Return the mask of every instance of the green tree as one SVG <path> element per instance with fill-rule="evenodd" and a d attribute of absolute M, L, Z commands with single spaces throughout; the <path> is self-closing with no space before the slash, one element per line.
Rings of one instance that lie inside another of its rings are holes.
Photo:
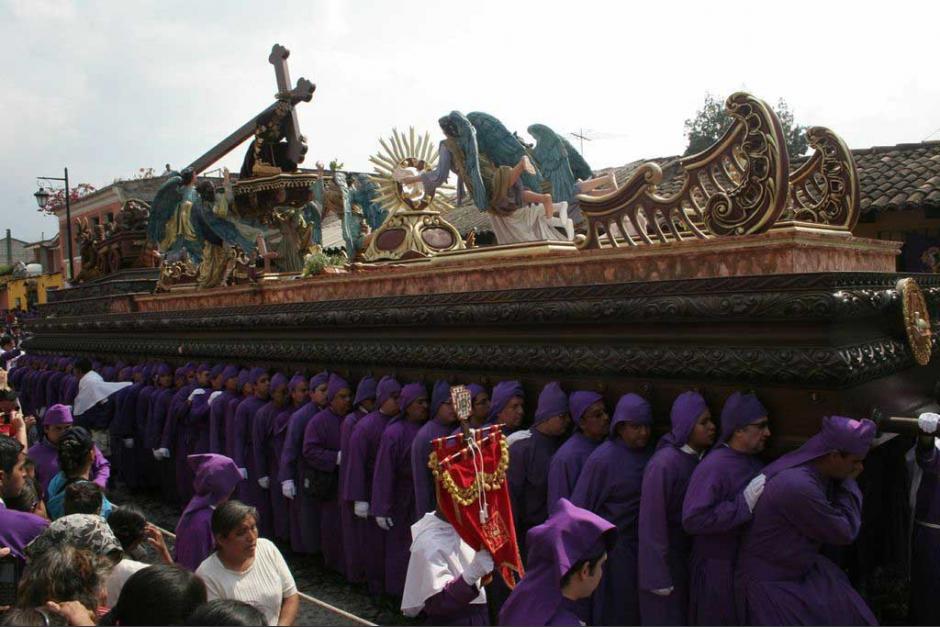
<path fill-rule="evenodd" d="M 716 142 L 731 124 L 732 118 L 725 110 L 723 101 L 717 99 L 709 92 L 705 97 L 703 106 L 694 116 L 684 122 L 685 134 L 689 141 L 684 155 L 694 154 L 704 150 Z M 775 111 L 781 123 L 788 152 L 791 157 L 801 156 L 807 151 L 808 143 L 805 134 L 806 127 L 795 123 L 794 115 L 788 104 L 782 98 L 777 101 Z"/>

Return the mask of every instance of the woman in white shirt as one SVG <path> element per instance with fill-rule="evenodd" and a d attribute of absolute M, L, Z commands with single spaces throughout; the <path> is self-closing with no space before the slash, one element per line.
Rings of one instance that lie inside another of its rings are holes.
<path fill-rule="evenodd" d="M 272 542 L 258 536 L 257 523 L 258 515 L 256 509 L 233 499 L 218 506 L 213 513 L 211 526 L 217 550 L 202 562 L 196 572 L 205 582 L 209 600 L 224 598 L 240 600 L 251 605 L 263 613 L 268 625 L 292 626 L 298 612 L 299 598 L 294 580 L 280 552 Z"/>

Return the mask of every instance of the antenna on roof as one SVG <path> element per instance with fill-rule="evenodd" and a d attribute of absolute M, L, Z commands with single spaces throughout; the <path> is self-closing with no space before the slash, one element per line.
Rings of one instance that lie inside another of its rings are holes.
<path fill-rule="evenodd" d="M 922 142 L 924 142 L 928 140 L 933 136 L 940 132 L 940 127 L 939 127 L 931 133 L 922 140 Z"/>
<path fill-rule="evenodd" d="M 627 137 L 628 135 L 624 133 L 620 133 L 603 131 L 598 131 L 590 129 L 585 129 L 581 128 L 578 132 L 569 132 L 568 134 L 580 140 L 580 151 L 583 156 L 584 152 L 584 148 L 583 145 L 584 141 L 591 141 L 607 139 L 617 139 Z"/>

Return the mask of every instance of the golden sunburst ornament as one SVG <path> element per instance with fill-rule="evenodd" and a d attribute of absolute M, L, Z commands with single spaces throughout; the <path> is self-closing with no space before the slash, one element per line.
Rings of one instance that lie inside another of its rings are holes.
<path fill-rule="evenodd" d="M 454 189 L 446 185 L 440 187 L 432 193 L 428 194 L 421 183 L 403 184 L 395 179 L 396 174 L 410 176 L 434 170 L 437 164 L 438 151 L 427 132 L 422 136 L 417 136 L 412 126 L 407 134 L 394 129 L 389 137 L 379 139 L 382 150 L 370 157 L 370 161 L 375 167 L 371 179 L 378 187 L 377 201 L 392 214 L 401 211 L 427 211 L 445 212 L 453 207 L 440 193 L 441 189 Z"/>

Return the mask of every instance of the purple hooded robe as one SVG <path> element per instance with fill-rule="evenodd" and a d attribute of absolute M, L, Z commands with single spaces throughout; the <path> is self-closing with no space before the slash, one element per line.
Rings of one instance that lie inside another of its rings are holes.
<path fill-rule="evenodd" d="M 692 536 L 692 555 L 689 566 L 689 620 L 692 625 L 739 625 L 734 594 L 734 566 L 741 534 L 752 516 L 742 491 L 764 466 L 758 457 L 736 451 L 725 443 L 734 431 L 767 415 L 767 411 L 754 395 L 734 393 L 726 401 L 721 414 L 721 436 L 718 443 L 697 466 L 691 476 L 683 505 L 682 523 L 684 530 Z"/>
<path fill-rule="evenodd" d="M 646 400 L 635 394 L 625 394 L 618 402 L 611 422 L 609 439 L 597 447 L 585 464 L 572 496 L 572 503 L 593 512 L 615 525 L 618 532 L 616 545 L 609 552 L 605 570 L 599 586 L 593 597 L 593 623 L 607 625 L 636 625 L 639 621 L 638 594 L 638 519 L 643 472 L 650 456 L 649 448 L 637 449 L 629 447 L 617 433 L 617 425 L 626 422 L 649 425 L 652 421 L 651 407 Z"/>
<path fill-rule="evenodd" d="M 289 399 L 286 395 L 289 381 L 285 375 L 279 372 L 271 377 L 270 386 L 271 392 L 283 388 L 285 395 L 285 403 L 279 407 L 273 400 L 269 401 L 256 412 L 250 426 L 252 434 L 251 439 L 251 462 L 249 472 L 249 481 L 253 481 L 252 493 L 259 499 L 259 528 L 261 535 L 269 539 L 277 537 L 275 532 L 274 491 L 281 497 L 278 501 L 282 511 L 276 514 L 283 519 L 279 522 L 282 532 L 287 530 L 288 520 L 281 515 L 287 513 L 280 487 L 276 480 L 272 481 L 271 470 L 280 454 L 280 450 L 275 450 L 274 435 L 274 424 L 277 416 L 289 407 Z M 267 488 L 262 487 L 258 481 L 266 477 L 268 484 Z M 278 537 L 289 539 L 289 533 Z M 273 482 L 274 490 L 270 489 Z"/>
<path fill-rule="evenodd" d="M 134 454 L 133 444 L 130 449 L 125 447 L 124 440 L 138 440 L 139 436 L 135 432 L 135 414 L 138 396 L 144 385 L 142 382 L 135 382 L 131 385 L 115 393 L 115 415 L 110 428 L 117 449 L 112 451 L 118 476 L 129 488 L 136 489 L 139 482 L 139 463 Z M 142 373 L 143 367 L 137 366 L 132 369 L 134 374 Z"/>
<path fill-rule="evenodd" d="M 214 542 L 211 526 L 212 513 L 215 507 L 227 500 L 241 480 L 241 476 L 235 463 L 228 457 L 212 454 L 190 455 L 187 459 L 194 473 L 194 495 L 185 508 L 176 528 L 175 557 L 177 563 L 194 572 L 213 550 Z"/>
<path fill-rule="evenodd" d="M 375 400 L 377 383 L 373 377 L 367 376 L 361 379 L 357 386 L 353 405 L 354 409 L 344 419 L 341 426 L 340 447 L 342 454 L 338 490 L 341 503 L 341 520 L 344 532 L 343 536 L 344 546 L 345 570 L 347 580 L 352 583 L 361 583 L 367 580 L 364 528 L 369 523 L 368 519 L 358 518 L 354 513 L 354 502 L 346 498 L 347 491 L 345 485 L 351 469 L 350 440 L 357 423 L 369 413 L 360 404 L 367 400 Z"/>
<path fill-rule="evenodd" d="M 593 404 L 604 399 L 599 393 L 588 391 L 576 391 L 570 395 L 570 410 L 572 419 L 576 426 L 576 430 L 553 455 L 548 474 L 547 497 L 546 508 L 550 511 L 557 500 L 564 498 L 570 499 L 584 464 L 589 456 L 601 442 L 587 437 L 579 427 L 584 412 Z"/>
<path fill-rule="evenodd" d="M 911 585 L 910 618 L 911 624 L 922 625 L 940 625 L 940 606 L 934 601 L 940 597 L 940 454 L 937 449 L 937 441 L 935 437 L 929 450 L 916 449 L 916 461 L 923 473 L 917 491 L 913 516 L 914 522 L 911 544 Z"/>
<path fill-rule="evenodd" d="M 410 555 L 411 535 L 411 525 L 416 523 L 414 481 L 412 474 L 411 446 L 422 424 L 409 421 L 404 417 L 405 410 L 414 402 L 427 396 L 424 385 L 413 383 L 403 387 L 401 394 L 402 416 L 389 423 L 383 434 L 377 454 L 372 486 L 371 509 L 375 517 L 392 518 L 393 526 L 385 534 L 385 587 L 388 594 L 399 598 L 402 594 Z"/>
<path fill-rule="evenodd" d="M 525 576 L 516 586 L 500 611 L 499 625 L 583 625 L 573 608 L 575 603 L 562 595 L 562 579 L 578 562 L 597 558 L 605 552 L 613 552 L 617 533 L 615 526 L 603 518 L 574 505 L 563 497 L 554 504 L 550 517 L 543 523 L 529 530 L 527 541 L 529 553 Z"/>
<path fill-rule="evenodd" d="M 349 454 L 344 453 L 343 465 L 345 476 L 342 488 L 342 498 L 350 503 L 371 501 L 374 472 L 377 454 L 383 434 L 388 424 L 394 417 L 383 414 L 379 409 L 388 399 L 401 392 L 401 386 L 394 378 L 388 376 L 381 378 L 376 391 L 376 409 L 357 422 L 349 438 Z M 385 592 L 385 548 L 386 532 L 377 526 L 374 516 L 375 512 L 371 511 L 365 519 L 357 519 L 361 523 L 359 527 L 352 527 L 360 530 L 365 571 L 370 594 L 377 596 Z"/>
<path fill-rule="evenodd" d="M 247 472 L 247 480 L 239 484 L 238 493 L 240 500 L 257 508 L 259 513 L 258 527 L 260 534 L 270 538 L 272 525 L 269 499 L 266 493 L 256 481 L 262 476 L 256 467 L 253 452 L 253 426 L 261 409 L 270 402 L 267 397 L 261 398 L 254 394 L 240 403 L 235 413 L 233 434 L 232 459 L 239 468 Z M 249 377 L 249 383 L 255 383 L 268 372 L 262 368 L 253 368 Z"/>
<path fill-rule="evenodd" d="M 304 461 L 310 468 L 327 473 L 339 473 L 340 453 L 340 430 L 343 417 L 336 415 L 329 406 L 312 417 L 305 428 L 302 452 Z M 342 528 L 338 495 L 331 500 L 320 500 L 314 501 L 319 512 L 320 528 L 320 544 L 326 566 L 343 574 L 345 564 Z M 331 403 L 337 393 L 344 389 L 350 390 L 349 384 L 338 375 L 330 374 L 327 401 Z"/>
<path fill-rule="evenodd" d="M 511 443 L 509 450 L 509 465 L 507 476 L 517 538 L 524 563 L 527 558 L 526 538 L 528 530 L 545 522 L 548 516 L 547 499 L 549 471 L 554 454 L 561 444 L 563 438 L 540 433 L 536 427 L 555 416 L 570 414 L 568 397 L 558 382 L 551 382 L 545 385 L 539 396 L 536 413 L 528 436 Z"/>
<path fill-rule="evenodd" d="M 690 391 L 679 395 L 673 404 L 671 414 L 672 431 L 662 437 L 644 472 L 641 494 L 639 522 L 639 594 L 642 625 L 684 625 L 688 623 L 688 566 L 691 550 L 691 539 L 682 527 L 682 507 L 689 480 L 700 459 L 698 454 L 686 445 L 698 419 L 708 407 L 700 394 Z M 673 588 L 669 596 L 660 596 L 650 591 Z"/>
<path fill-rule="evenodd" d="M 431 440 L 451 435 L 454 431 L 455 422 L 443 424 L 437 416 L 438 409 L 446 402 L 450 402 L 450 384 L 446 381 L 440 380 L 435 383 L 429 409 L 430 420 L 420 427 L 412 445 L 411 460 L 415 494 L 416 520 L 420 519 L 425 513 L 436 511 L 436 500 L 434 480 L 429 467 L 428 462 L 431 451 Z"/>
<path fill-rule="evenodd" d="M 11 548 L 11 554 L 19 560 L 22 566 L 26 559 L 25 547 L 44 531 L 49 525 L 48 521 L 34 514 L 9 509 L 0 501 L 0 546 Z"/>
<path fill-rule="evenodd" d="M 763 493 L 755 508 L 752 524 L 743 535 L 737 564 L 736 583 L 740 606 L 745 624 L 762 625 L 877 625 L 875 617 L 839 567 L 819 552 L 822 545 L 844 546 L 853 543 L 861 526 L 862 494 L 854 479 L 834 480 L 822 475 L 812 461 L 834 450 L 865 457 L 875 436 L 876 426 L 869 420 L 858 421 L 838 416 L 824 418 L 821 431 L 797 450 L 782 457 L 765 468 L 766 482 Z"/>
<path fill-rule="evenodd" d="M 319 511 L 316 502 L 304 494 L 303 490 L 306 468 L 302 454 L 305 431 L 312 417 L 322 409 L 311 400 L 298 410 L 293 413 L 289 419 L 279 467 L 278 481 L 283 485 L 286 481 L 292 481 L 297 493 L 290 501 L 290 526 L 292 551 L 301 553 L 312 554 L 320 551 L 320 526 Z M 328 382 L 329 376 L 328 372 L 321 372 L 310 379 L 309 386 L 311 392 L 324 383 Z"/>
<path fill-rule="evenodd" d="M 214 397 L 209 393 L 207 401 L 209 406 L 209 436 L 208 453 L 222 454 L 225 450 L 226 444 L 226 429 L 225 418 L 227 407 L 230 401 L 237 396 L 237 392 L 229 391 L 228 381 L 235 380 L 234 388 L 238 390 L 242 389 L 238 382 L 240 370 L 237 366 L 228 365 L 223 373 L 223 387 L 222 392 Z"/>

